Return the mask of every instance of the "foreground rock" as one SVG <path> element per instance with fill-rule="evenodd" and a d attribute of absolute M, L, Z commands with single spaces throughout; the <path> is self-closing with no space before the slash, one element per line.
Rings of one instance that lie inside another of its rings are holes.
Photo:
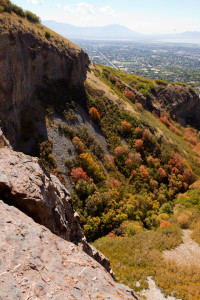
<path fill-rule="evenodd" d="M 85 253 L 77 246 L 55 235 L 46 228 L 36 223 L 30 218 L 16 208 L 8 205 L 0 200 L 0 228 L 1 232 L 0 247 L 0 299 L 29 299 L 33 300 L 38 299 L 76 300 L 85 299 L 110 299 L 115 300 L 124 299 L 122 300 L 134 299 L 131 291 L 113 281 L 113 280 L 103 267 Z"/>
<path fill-rule="evenodd" d="M 29 156 L 22 153 L 13 151 L 10 147 L 5 147 L 0 149 L 0 195 L 6 203 L 10 204 L 18 208 L 32 218 L 38 223 L 45 226 L 57 235 L 68 241 L 75 243 L 75 244 L 80 243 L 83 250 L 97 261 L 114 277 L 113 273 L 111 269 L 109 260 L 102 254 L 93 247 L 88 244 L 78 224 L 78 214 L 74 211 L 70 194 L 55 176 L 49 174 L 42 164 L 40 159 Z M 6 140 L 0 131 L 0 139 L 6 146 Z"/>

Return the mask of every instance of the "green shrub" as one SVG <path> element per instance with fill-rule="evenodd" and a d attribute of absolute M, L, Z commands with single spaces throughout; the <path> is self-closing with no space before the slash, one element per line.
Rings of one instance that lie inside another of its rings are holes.
<path fill-rule="evenodd" d="M 46 39 L 50 39 L 51 36 L 49 31 L 45 31 L 45 35 Z"/>
<path fill-rule="evenodd" d="M 27 18 L 30 22 L 36 23 L 40 23 L 40 18 L 35 14 L 29 11 L 25 11 L 25 14 Z"/>
<path fill-rule="evenodd" d="M 159 85 L 162 85 L 167 86 L 168 85 L 168 81 L 167 83 L 166 81 L 157 79 L 157 80 L 154 81 Z"/>

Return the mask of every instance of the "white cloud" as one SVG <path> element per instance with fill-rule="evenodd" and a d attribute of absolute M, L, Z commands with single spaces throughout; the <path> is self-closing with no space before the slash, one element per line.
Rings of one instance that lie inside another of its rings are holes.
<path fill-rule="evenodd" d="M 61 6 L 61 4 L 59 3 L 57 3 L 57 7 L 60 8 Z"/>
<path fill-rule="evenodd" d="M 107 7 L 103 7 L 99 9 L 99 11 L 106 15 L 111 16 L 116 16 L 117 14 L 117 12 L 109 6 L 105 6 Z"/>
<path fill-rule="evenodd" d="M 69 5 L 65 6 L 64 5 L 64 10 L 69 13 L 75 13 L 75 10 Z"/>
<path fill-rule="evenodd" d="M 94 8 L 93 6 L 84 2 L 81 2 L 76 5 L 77 8 L 76 11 L 82 15 L 91 15 L 95 13 Z"/>
<path fill-rule="evenodd" d="M 27 0 L 27 2 L 34 4 L 43 4 L 44 2 L 44 0 Z"/>

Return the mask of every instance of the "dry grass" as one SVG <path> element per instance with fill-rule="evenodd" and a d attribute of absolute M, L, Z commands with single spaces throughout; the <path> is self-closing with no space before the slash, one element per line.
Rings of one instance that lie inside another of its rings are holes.
<path fill-rule="evenodd" d="M 200 267 L 179 266 L 173 261 L 165 261 L 162 255 L 162 250 L 167 249 L 172 249 L 181 243 L 181 235 L 180 230 L 176 227 L 170 226 L 164 229 L 156 231 L 150 231 L 139 233 L 130 238 L 117 238 L 105 237 L 100 239 L 95 242 L 95 246 L 107 256 L 111 261 L 111 265 L 119 281 L 130 286 L 135 290 L 141 290 L 148 287 L 146 280 L 147 276 L 152 276 L 158 286 L 165 295 L 171 295 L 186 300 L 196 300 L 200 299 L 200 292 L 199 288 L 200 276 Z M 136 285 L 136 281 L 140 281 L 141 286 L 137 289 Z"/>
<path fill-rule="evenodd" d="M 47 43 L 52 44 L 57 47 L 61 45 L 65 46 L 68 49 L 70 49 L 76 52 L 81 50 L 81 48 L 67 39 L 63 37 L 57 33 L 43 25 L 39 23 L 33 23 L 29 21 L 25 18 L 23 18 L 17 15 L 13 12 L 11 14 L 5 12 L 1 14 L 0 13 L 0 17 L 3 21 L 0 26 L 0 27 L 4 27 L 4 31 L 7 27 L 7 30 L 15 28 L 18 30 L 26 31 L 30 32 L 37 38 Z M 47 30 L 50 34 L 50 39 L 46 39 L 45 37 L 45 33 Z"/>

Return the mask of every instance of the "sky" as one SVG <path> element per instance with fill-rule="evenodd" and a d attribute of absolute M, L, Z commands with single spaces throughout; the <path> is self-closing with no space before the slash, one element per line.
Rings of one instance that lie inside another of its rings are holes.
<path fill-rule="evenodd" d="M 41 20 L 52 20 L 78 26 L 105 26 L 111 24 L 118 24 L 123 25 L 137 32 L 149 34 L 166 33 L 190 31 L 200 31 L 200 0 L 194 0 L 120 0 L 53 0 L 12 0 L 12 2 L 26 10 L 30 10 L 40 16 Z"/>

